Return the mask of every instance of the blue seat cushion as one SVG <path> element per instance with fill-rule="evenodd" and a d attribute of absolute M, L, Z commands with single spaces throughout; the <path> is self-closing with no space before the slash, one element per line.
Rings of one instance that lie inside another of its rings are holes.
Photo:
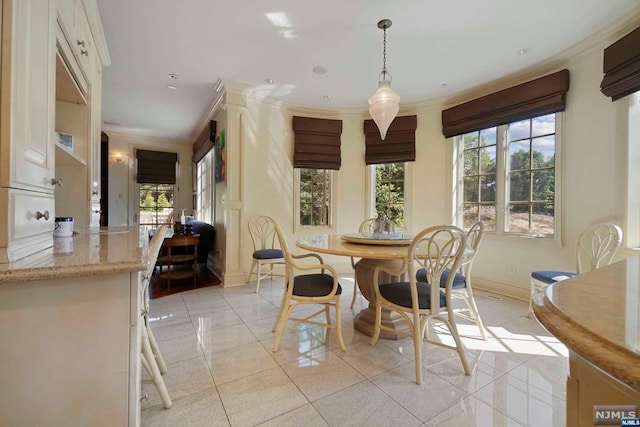
<path fill-rule="evenodd" d="M 387 300 L 397 305 L 410 308 L 412 307 L 411 293 L 410 288 L 410 282 L 397 282 L 395 283 L 391 283 L 379 285 L 380 294 Z M 423 282 L 417 282 L 418 298 L 419 309 L 431 309 L 431 297 L 430 284 Z M 440 290 L 440 306 L 445 308 L 446 302 L 445 293 Z"/>
<path fill-rule="evenodd" d="M 535 271 L 530 275 L 537 280 L 547 284 L 551 284 L 574 277 L 576 273 L 560 271 Z"/>
<path fill-rule="evenodd" d="M 459 289 L 466 288 L 467 285 L 465 276 L 459 273 L 456 273 L 453 280 L 452 287 L 454 289 Z M 416 281 L 421 282 L 427 282 L 427 275 L 425 269 L 419 269 L 416 274 Z M 446 282 L 449 275 L 449 271 L 445 270 L 441 276 L 440 285 L 444 289 L 446 286 Z"/>
<path fill-rule="evenodd" d="M 316 297 L 329 295 L 333 288 L 333 276 L 326 274 L 308 274 L 294 277 L 294 284 L 293 295 L 307 297 Z M 340 284 L 338 284 L 338 288 L 335 294 L 339 295 L 343 292 Z"/>
<path fill-rule="evenodd" d="M 282 250 L 278 249 L 261 249 L 263 250 L 258 250 L 253 253 L 253 258 L 258 259 L 272 259 L 283 258 L 284 256 Z"/>

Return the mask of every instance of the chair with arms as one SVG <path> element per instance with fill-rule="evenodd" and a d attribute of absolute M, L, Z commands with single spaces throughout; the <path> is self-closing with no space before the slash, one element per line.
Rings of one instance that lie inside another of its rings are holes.
<path fill-rule="evenodd" d="M 359 229 L 359 233 L 372 233 L 374 224 L 377 218 L 370 218 L 365 220 L 360 224 Z M 351 303 L 350 308 L 354 307 L 358 291 L 357 280 L 355 274 L 356 265 L 357 263 L 353 257 L 351 257 L 351 265 L 354 272 L 354 286 L 353 295 Z"/>
<path fill-rule="evenodd" d="M 256 216 L 249 219 L 248 226 L 254 250 L 252 256 L 253 260 L 247 280 L 249 282 L 254 270 L 257 266 L 257 273 L 256 271 L 257 280 L 255 292 L 259 292 L 260 280 L 268 275 L 273 279 L 273 268 L 274 264 L 284 264 L 284 258 L 283 251 L 275 246 L 276 238 L 275 223 L 273 219 L 267 216 Z M 261 274 L 261 267 L 264 265 L 269 265 L 270 269 L 269 273 Z"/>
<path fill-rule="evenodd" d="M 471 226 L 466 234 L 467 238 L 466 243 L 467 248 L 464 254 L 460 269 L 454 276 L 451 293 L 461 295 L 465 302 L 467 309 L 460 311 L 455 311 L 456 314 L 477 324 L 483 340 L 486 340 L 486 331 L 478 310 L 473 293 L 471 278 L 471 271 L 473 262 L 477 253 L 485 231 L 485 227 L 483 223 L 479 221 Z M 416 274 L 416 280 L 419 282 L 428 282 L 427 277 L 426 270 L 420 268 Z M 449 275 L 449 271 L 445 271 L 442 276 L 440 282 L 441 288 L 444 288 Z M 467 316 L 464 312 L 469 312 Z"/>
<path fill-rule="evenodd" d="M 408 253 L 399 269 L 390 269 L 384 266 L 377 266 L 374 272 L 374 290 L 376 297 L 376 317 L 373 335 L 369 344 L 375 345 L 382 329 L 392 331 L 382 324 L 382 307 L 395 311 L 407 322 L 409 329 L 403 331 L 393 330 L 393 332 L 403 334 L 414 338 L 416 383 L 421 385 L 422 377 L 422 340 L 447 348 L 456 350 L 461 360 L 465 374 L 470 375 L 471 371 L 466 356 L 464 346 L 457 331 L 451 298 L 454 275 L 448 274 L 444 288 L 429 285 L 429 283 L 439 283 L 445 271 L 457 271 L 462 263 L 466 245 L 466 233 L 460 228 L 449 225 L 440 225 L 427 228 L 416 235 L 409 246 Z M 443 322 L 448 327 L 455 342 L 455 347 L 429 338 L 428 323 L 430 319 L 436 319 Z M 395 276 L 408 275 L 409 282 L 379 283 L 379 274 L 381 270 Z M 416 277 L 416 266 L 423 268 L 426 273 L 427 282 L 417 282 Z"/>
<path fill-rule="evenodd" d="M 570 278 L 587 271 L 611 264 L 614 257 L 621 243 L 623 235 L 621 228 L 615 224 L 609 223 L 599 223 L 588 227 L 580 234 L 576 242 L 576 272 L 556 271 L 535 271 L 531 273 L 531 296 L 527 316 L 533 315 L 532 303 L 535 294 L 543 291 L 551 284 Z"/>
<path fill-rule="evenodd" d="M 272 327 L 276 334 L 272 351 L 277 352 L 281 337 L 288 319 L 297 323 L 294 324 L 305 323 L 335 329 L 341 350 L 346 351 L 342 335 L 340 300 L 342 288 L 338 281 L 337 271 L 331 266 L 324 263 L 320 255 L 311 253 L 300 255 L 293 255 L 290 251 L 285 237 L 278 223 L 273 220 L 279 244 L 283 251 L 285 263 L 285 286 L 281 303 Z M 291 317 L 292 311 L 301 304 L 314 304 L 323 305 L 322 309 L 304 318 L 297 318 Z M 301 263 L 297 261 L 304 258 L 316 258 L 319 263 Z M 316 321 L 311 319 L 324 312 L 327 323 Z M 330 307 L 335 307 L 335 324 L 332 324 L 329 311 Z M 297 271 L 307 272 L 314 271 L 320 271 L 317 273 L 296 275 Z"/>
<path fill-rule="evenodd" d="M 161 374 L 166 373 L 167 369 L 152 331 L 149 321 L 149 294 L 148 289 L 155 267 L 156 261 L 166 233 L 166 224 L 156 230 L 149 244 L 148 248 L 147 267 L 144 273 L 141 277 L 141 318 L 142 322 L 141 331 L 142 338 L 141 340 L 142 354 L 141 361 L 146 370 L 151 377 L 150 381 L 154 383 L 166 409 L 172 407 L 172 402 Z"/>

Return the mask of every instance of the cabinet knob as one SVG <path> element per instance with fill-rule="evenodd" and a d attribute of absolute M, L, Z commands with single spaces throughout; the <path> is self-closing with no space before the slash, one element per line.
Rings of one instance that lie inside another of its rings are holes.
<path fill-rule="evenodd" d="M 77 40 L 77 45 L 82 46 L 80 47 L 85 47 L 86 45 L 85 41 L 83 40 Z"/>
<path fill-rule="evenodd" d="M 146 393 L 142 393 L 139 399 L 140 401 L 147 400 L 148 398 L 148 393 L 144 392 Z"/>
<path fill-rule="evenodd" d="M 94 213 L 99 214 L 102 212 L 98 209 L 94 210 L 91 211 Z"/>
<path fill-rule="evenodd" d="M 50 215 L 48 210 L 43 213 L 39 211 L 37 211 L 36 214 L 36 220 L 39 220 L 43 218 L 45 219 L 45 221 L 49 220 Z"/>
<path fill-rule="evenodd" d="M 97 196 L 99 194 L 98 191 L 92 191 L 92 194 L 93 196 Z"/>
<path fill-rule="evenodd" d="M 63 183 L 61 179 L 51 178 L 51 185 L 57 185 L 61 187 L 62 185 L 63 187 Z"/>
<path fill-rule="evenodd" d="M 88 56 L 88 50 L 84 49 L 81 49 L 80 54 L 84 56 Z"/>

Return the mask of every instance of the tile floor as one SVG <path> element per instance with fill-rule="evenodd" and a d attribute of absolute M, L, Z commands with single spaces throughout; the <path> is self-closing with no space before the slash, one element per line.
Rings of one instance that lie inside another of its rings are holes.
<path fill-rule="evenodd" d="M 556 427 L 565 425 L 565 384 L 567 372 L 567 349 L 533 320 L 526 317 L 527 303 L 484 292 L 477 292 L 476 299 L 488 331 L 488 341 L 481 340 L 476 325 L 461 321 L 458 327 L 468 350 L 468 357 L 475 369 L 471 376 L 465 376 L 456 352 L 426 343 L 423 348 L 423 383 L 416 386 L 411 339 L 381 340 L 374 346 L 369 345 L 369 337 L 353 329 L 353 317 L 369 303 L 361 296 L 353 310 L 349 308 L 354 280 L 345 276 L 340 280 L 344 288 L 342 314 L 346 353 L 339 350 L 334 331 L 304 324 L 283 335 L 279 351 L 271 353 L 274 336 L 270 329 L 282 294 L 283 280 L 262 281 L 259 294 L 254 293 L 254 283 L 232 288 L 209 287 L 151 300 L 151 313 L 153 330 L 168 366 L 165 381 L 173 402 L 173 408 L 164 409 L 153 385 L 145 382 L 142 390 L 150 396 L 142 405 L 142 426 L 527 426 Z M 443 341 L 452 341 L 445 327 L 435 322 L 431 330 Z"/>

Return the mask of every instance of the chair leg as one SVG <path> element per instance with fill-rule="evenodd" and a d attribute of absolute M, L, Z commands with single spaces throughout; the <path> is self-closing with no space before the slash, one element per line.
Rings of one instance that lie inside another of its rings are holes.
<path fill-rule="evenodd" d="M 258 293 L 260 284 L 261 274 L 261 262 L 258 261 L 257 266 L 257 281 L 256 286 L 255 293 Z"/>
<path fill-rule="evenodd" d="M 487 339 L 486 330 L 484 326 L 483 322 L 480 316 L 471 288 L 467 288 L 467 295 L 465 295 L 465 301 L 468 307 L 472 318 L 478 326 L 481 334 L 482 339 L 486 341 Z"/>
<path fill-rule="evenodd" d="M 409 325 L 412 329 L 412 333 L 414 346 L 414 357 L 416 380 L 416 384 L 420 385 L 422 381 L 422 334 L 423 336 L 422 327 L 422 321 L 420 317 L 414 319 L 413 325 Z"/>
<path fill-rule="evenodd" d="M 167 372 L 166 362 L 164 361 L 159 348 L 156 341 L 151 328 L 149 325 L 147 320 L 145 318 L 145 325 L 144 325 L 147 330 L 149 340 L 151 348 L 156 360 L 159 369 L 162 375 Z"/>
<path fill-rule="evenodd" d="M 152 380 L 157 389 L 166 410 L 172 406 L 172 402 L 161 374 L 152 351 L 147 332 L 146 327 L 142 327 L 142 348 L 143 356 L 146 361 L 146 368 L 151 371 Z"/>
<path fill-rule="evenodd" d="M 338 341 L 340 348 L 342 351 L 346 351 L 346 348 L 343 339 L 342 335 L 341 318 L 341 313 L 340 300 L 339 296 L 335 303 L 336 315 L 336 328 Z"/>
<path fill-rule="evenodd" d="M 281 318 L 285 305 L 287 298 L 287 287 L 285 283 L 285 285 L 281 302 L 277 314 L 272 325 L 272 330 L 270 331 L 275 332 L 277 326 L 280 318 Z"/>
<path fill-rule="evenodd" d="M 247 282 L 250 282 L 251 277 L 253 273 L 254 269 L 256 265 L 256 261 L 257 260 L 253 259 L 251 267 L 247 277 Z"/>
<path fill-rule="evenodd" d="M 471 370 L 469 366 L 464 345 L 461 340 L 457 329 L 455 321 L 452 317 L 453 317 L 453 312 L 450 311 L 448 320 L 441 318 L 447 325 L 453 337 L 456 344 L 456 349 L 459 355 L 464 371 L 466 375 L 471 375 Z"/>
<path fill-rule="evenodd" d="M 326 323 L 329 325 L 331 325 L 331 322 L 329 308 L 329 304 L 325 304 L 325 313 Z"/>
<path fill-rule="evenodd" d="M 528 309 L 526 315 L 526 316 L 531 318 L 533 314 L 533 311 L 532 304 L 535 291 L 535 286 L 532 282 L 530 285 L 530 297 Z"/>
<path fill-rule="evenodd" d="M 370 341 L 370 345 L 375 345 L 377 342 L 379 338 L 381 327 L 381 318 L 382 308 L 379 299 L 376 303 L 376 315 L 373 334 Z"/>
<path fill-rule="evenodd" d="M 280 318 L 273 347 L 271 352 L 277 352 L 282 333 L 283 333 L 285 324 L 291 312 L 292 307 L 289 303 L 288 297 L 286 300 L 286 305 Z"/>
<path fill-rule="evenodd" d="M 358 289 L 357 280 L 355 276 L 355 270 L 354 273 L 354 286 L 353 295 L 350 307 L 352 310 L 354 306 L 356 301 Z"/>

